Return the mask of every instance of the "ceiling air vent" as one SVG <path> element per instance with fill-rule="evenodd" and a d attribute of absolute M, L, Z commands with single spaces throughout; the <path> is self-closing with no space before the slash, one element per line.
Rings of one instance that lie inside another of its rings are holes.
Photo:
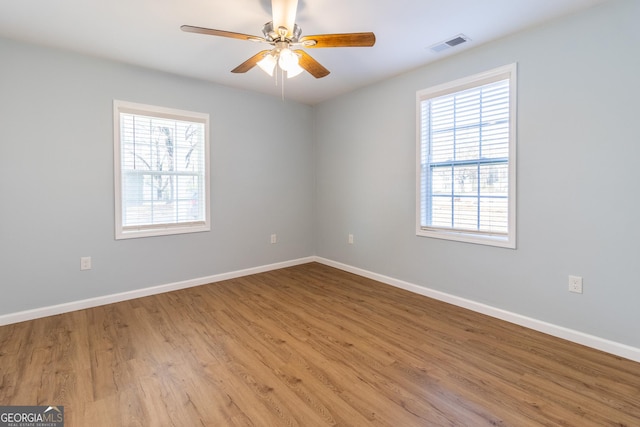
<path fill-rule="evenodd" d="M 437 53 L 464 43 L 470 40 L 470 38 L 463 34 L 458 34 L 450 39 L 442 42 L 437 43 L 431 46 L 430 50 Z"/>

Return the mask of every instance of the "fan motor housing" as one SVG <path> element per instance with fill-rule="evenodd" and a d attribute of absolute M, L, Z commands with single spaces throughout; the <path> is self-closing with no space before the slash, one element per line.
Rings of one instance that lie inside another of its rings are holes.
<path fill-rule="evenodd" d="M 274 29 L 272 20 L 263 25 L 262 31 L 267 41 L 270 42 L 286 41 L 296 43 L 298 42 L 302 31 L 300 27 L 296 24 L 294 24 L 294 28 L 292 32 L 292 37 L 282 40 L 282 38 L 276 29 Z"/>

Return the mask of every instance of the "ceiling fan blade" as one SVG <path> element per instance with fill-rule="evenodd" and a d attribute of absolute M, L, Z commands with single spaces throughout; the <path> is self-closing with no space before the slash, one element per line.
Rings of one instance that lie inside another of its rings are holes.
<path fill-rule="evenodd" d="M 331 72 L 323 66 L 303 50 L 297 50 L 294 52 L 300 55 L 299 61 L 299 65 L 308 72 L 316 78 L 321 78 L 326 76 Z"/>
<path fill-rule="evenodd" d="M 273 29 L 277 32 L 279 27 L 285 27 L 288 31 L 286 37 L 292 37 L 293 33 L 297 9 L 298 0 L 272 0 L 272 15 Z"/>
<path fill-rule="evenodd" d="M 187 25 L 183 25 L 180 27 L 182 31 L 203 34 L 211 35 L 230 38 L 245 40 L 260 41 L 265 41 L 265 39 L 261 37 L 249 35 L 246 34 L 227 31 L 199 27 Z"/>
<path fill-rule="evenodd" d="M 359 33 L 329 34 L 303 36 L 299 42 L 304 43 L 305 47 L 312 48 L 345 47 L 369 47 L 374 45 L 376 40 L 374 32 L 363 32 Z M 315 41 L 315 44 L 310 43 L 310 41 Z"/>
<path fill-rule="evenodd" d="M 235 73 L 245 73 L 254 67 L 255 67 L 258 62 L 263 59 L 265 55 L 270 52 L 267 50 L 263 50 L 250 58 L 235 68 L 230 72 Z"/>

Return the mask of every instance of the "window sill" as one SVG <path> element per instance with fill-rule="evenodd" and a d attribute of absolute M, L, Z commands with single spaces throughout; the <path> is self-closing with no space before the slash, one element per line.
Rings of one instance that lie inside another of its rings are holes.
<path fill-rule="evenodd" d="M 441 239 L 468 243 L 484 245 L 512 249 L 516 249 L 515 236 L 506 236 L 488 235 L 469 233 L 447 230 L 426 230 L 419 227 L 415 234 L 420 237 L 424 237 Z"/>
<path fill-rule="evenodd" d="M 123 230 L 116 230 L 115 240 L 136 238 L 162 236 L 193 233 L 210 231 L 211 228 L 209 224 L 204 224 L 202 225 L 186 227 L 175 226 L 173 227 L 169 226 L 161 228 L 146 228 Z"/>

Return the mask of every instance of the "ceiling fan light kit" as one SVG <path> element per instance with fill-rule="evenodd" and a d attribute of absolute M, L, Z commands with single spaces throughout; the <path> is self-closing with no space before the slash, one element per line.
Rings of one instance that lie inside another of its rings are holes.
<path fill-rule="evenodd" d="M 297 76 L 305 70 L 299 64 L 299 55 L 289 48 L 293 43 L 297 43 L 301 30 L 297 24 L 294 24 L 293 38 L 287 38 L 288 31 L 283 26 L 279 27 L 277 32 L 273 30 L 273 22 L 269 22 L 264 25 L 263 32 L 266 40 L 274 45 L 273 49 L 267 53 L 265 53 L 263 58 L 257 62 L 258 66 L 269 75 L 273 76 L 274 70 L 277 64 L 282 71 L 287 73 L 287 78 L 291 78 Z"/>
<path fill-rule="evenodd" d="M 328 34 L 300 37 L 302 33 L 300 28 L 295 22 L 298 0 L 272 0 L 272 12 L 273 20 L 265 24 L 262 31 L 265 37 L 254 36 L 246 34 L 186 25 L 180 26 L 183 31 L 251 41 L 265 43 L 273 47 L 269 50 L 263 50 L 232 70 L 233 73 L 245 73 L 257 65 L 271 77 L 277 65 L 290 78 L 297 76 L 305 70 L 318 79 L 324 77 L 331 72 L 323 66 L 303 50 L 303 48 L 354 47 L 369 47 L 375 45 L 375 36 L 372 32 L 360 33 Z"/>
<path fill-rule="evenodd" d="M 296 76 L 303 72 L 304 70 L 299 64 L 300 57 L 295 53 L 286 47 L 281 49 L 277 48 L 264 54 L 263 58 L 256 63 L 262 70 L 270 76 L 273 76 L 276 65 L 278 65 L 281 70 L 287 73 L 287 78 L 291 78 Z"/>

